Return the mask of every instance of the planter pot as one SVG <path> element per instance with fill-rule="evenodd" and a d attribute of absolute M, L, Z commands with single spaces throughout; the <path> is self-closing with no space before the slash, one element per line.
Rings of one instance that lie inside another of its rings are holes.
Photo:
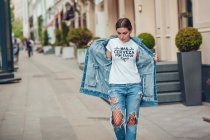
<path fill-rule="evenodd" d="M 62 51 L 62 55 L 64 59 L 73 58 L 75 58 L 74 53 L 74 47 L 64 47 Z"/>
<path fill-rule="evenodd" d="M 61 51 L 60 53 L 61 47 L 62 46 L 56 46 L 55 49 L 55 55 L 57 56 L 61 56 Z"/>
<path fill-rule="evenodd" d="M 151 52 L 155 53 L 155 49 L 150 49 Z"/>
<path fill-rule="evenodd" d="M 52 46 L 45 46 L 44 45 L 43 50 L 45 54 L 48 50 L 52 49 Z"/>
<path fill-rule="evenodd" d="M 182 95 L 183 104 L 187 106 L 201 105 L 202 103 L 202 77 L 201 73 L 202 68 L 201 61 L 201 52 L 199 51 L 195 51 L 197 52 L 181 52 L 177 53 L 178 65 L 179 74 L 180 82 L 181 89 Z"/>
<path fill-rule="evenodd" d="M 85 61 L 85 57 L 87 49 L 77 49 L 77 60 L 79 64 L 86 62 Z"/>
<path fill-rule="evenodd" d="M 210 103 L 210 86 L 206 83 L 210 78 L 210 65 L 206 64 L 203 64 L 202 67 L 202 84 L 203 96 L 203 100 Z"/>

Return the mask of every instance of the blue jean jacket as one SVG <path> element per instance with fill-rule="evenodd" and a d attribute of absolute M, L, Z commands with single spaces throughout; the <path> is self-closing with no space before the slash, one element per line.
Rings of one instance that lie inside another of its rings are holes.
<path fill-rule="evenodd" d="M 91 45 L 87 49 L 87 50 L 83 72 L 83 76 L 80 89 L 80 92 L 86 94 L 104 98 L 109 100 L 109 76 L 111 68 L 112 62 L 112 60 L 106 56 L 106 46 L 110 39 L 115 38 L 118 36 L 114 36 L 112 37 L 100 39 L 93 41 Z M 154 56 L 152 52 L 142 43 L 142 39 L 134 37 L 130 38 L 136 43 L 137 43 L 140 49 L 140 54 L 138 58 L 136 59 L 136 63 L 140 77 L 142 82 L 143 91 L 141 105 L 150 106 L 154 106 L 158 105 L 156 87 L 156 63 L 153 58 L 154 58 Z"/>

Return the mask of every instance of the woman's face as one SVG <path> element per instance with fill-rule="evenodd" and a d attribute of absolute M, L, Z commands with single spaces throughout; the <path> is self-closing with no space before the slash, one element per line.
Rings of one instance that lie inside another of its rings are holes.
<path fill-rule="evenodd" d="M 117 28 L 117 31 L 118 37 L 122 42 L 126 42 L 130 40 L 130 35 L 132 31 L 132 28 L 130 32 L 128 29 L 129 28 L 123 27 L 120 28 Z"/>

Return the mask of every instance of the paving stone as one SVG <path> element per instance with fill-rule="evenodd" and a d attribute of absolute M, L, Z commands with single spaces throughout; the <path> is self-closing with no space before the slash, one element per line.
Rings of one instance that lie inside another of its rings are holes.
<path fill-rule="evenodd" d="M 73 129 L 68 121 L 68 119 L 56 116 L 57 117 L 52 117 L 40 118 L 41 130 L 43 139 L 69 139 L 69 137 L 73 137 L 76 138 L 71 140 L 77 140 L 76 136 Z"/>
<path fill-rule="evenodd" d="M 8 136 L 4 136 L 0 135 L 0 140 L 22 140 L 23 138 L 23 136 L 21 135 L 16 135 Z"/>

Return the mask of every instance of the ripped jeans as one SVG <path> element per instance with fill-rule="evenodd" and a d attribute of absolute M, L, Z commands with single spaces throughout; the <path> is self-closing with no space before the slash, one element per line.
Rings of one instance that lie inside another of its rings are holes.
<path fill-rule="evenodd" d="M 118 140 L 135 140 L 136 138 L 137 129 L 139 113 L 139 109 L 142 96 L 142 87 L 141 83 L 133 83 L 129 84 L 110 84 L 110 91 L 109 89 L 110 97 L 110 102 L 112 114 L 111 119 L 111 123 L 114 129 L 116 136 Z M 126 134 L 125 132 L 125 128 L 124 126 L 126 123 Z M 125 108 L 126 110 L 126 115 L 125 112 Z"/>

